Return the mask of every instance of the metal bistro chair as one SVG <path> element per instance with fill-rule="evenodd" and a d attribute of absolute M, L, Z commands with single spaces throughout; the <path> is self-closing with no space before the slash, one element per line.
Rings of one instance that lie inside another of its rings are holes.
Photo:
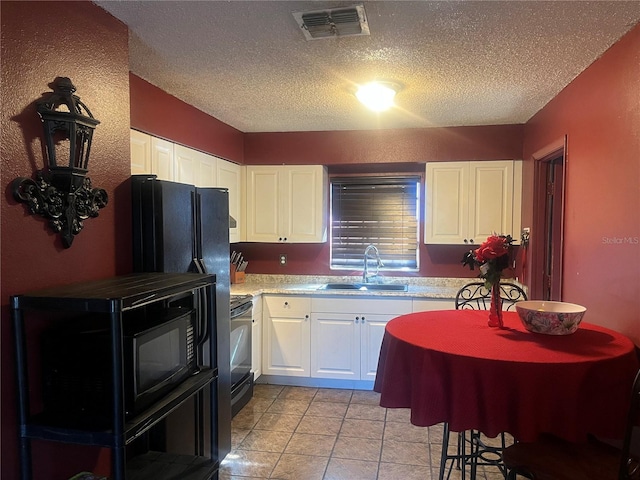
<path fill-rule="evenodd" d="M 476 471 L 478 465 L 492 465 L 497 467 L 506 479 L 507 474 L 506 469 L 502 463 L 501 451 L 506 447 L 506 440 L 504 432 L 500 436 L 499 445 L 495 446 L 486 444 L 479 431 L 472 430 L 458 433 L 457 449 L 455 454 L 449 454 L 449 446 L 450 432 L 448 423 L 444 423 L 439 480 L 443 480 L 447 462 L 452 461 L 447 478 L 448 479 L 454 464 L 462 471 L 460 477 L 464 480 L 466 476 L 465 468 L 467 464 L 471 464 L 471 478 L 475 478 Z M 484 282 L 472 282 L 463 286 L 457 293 L 455 299 L 455 309 L 489 310 L 491 301 L 491 291 L 485 287 Z M 519 285 L 507 282 L 500 282 L 500 288 L 503 310 L 513 310 L 515 302 L 527 300 L 527 294 Z"/>
<path fill-rule="evenodd" d="M 550 435 L 545 435 L 534 443 L 516 443 L 503 450 L 503 461 L 509 472 L 509 480 L 515 480 L 518 475 L 535 480 L 636 480 L 640 478 L 640 458 L 638 454 L 640 435 L 640 371 L 638 373 L 633 384 L 631 402 L 624 438 L 620 449 L 592 437 L 585 443 L 570 443 Z"/>
<path fill-rule="evenodd" d="M 462 287 L 457 293 L 455 299 L 455 309 L 489 310 L 491 301 L 491 291 L 485 287 L 484 282 L 471 282 Z M 500 282 L 500 294 L 502 301 L 503 310 L 511 311 L 514 310 L 514 304 L 519 301 L 527 300 L 527 294 L 519 285 L 507 282 Z"/>

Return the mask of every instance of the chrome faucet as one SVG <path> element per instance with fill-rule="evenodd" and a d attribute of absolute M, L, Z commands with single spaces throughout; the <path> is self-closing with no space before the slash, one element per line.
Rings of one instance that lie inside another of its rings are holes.
<path fill-rule="evenodd" d="M 380 267 L 384 266 L 383 262 L 382 262 L 380 257 L 379 252 L 376 246 L 371 244 L 366 247 L 364 254 L 364 262 L 363 277 L 362 279 L 363 283 L 368 283 L 369 278 L 368 263 L 369 256 L 372 251 L 376 262 L 376 268 L 374 277 L 378 275 L 378 271 Z"/>

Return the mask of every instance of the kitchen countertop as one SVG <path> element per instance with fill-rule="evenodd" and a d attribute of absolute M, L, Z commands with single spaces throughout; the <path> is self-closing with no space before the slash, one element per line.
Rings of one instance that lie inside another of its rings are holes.
<path fill-rule="evenodd" d="M 385 277 L 381 283 L 402 284 L 408 284 L 408 291 L 380 290 L 368 291 L 335 289 L 329 290 L 319 288 L 327 283 L 361 283 L 361 277 L 317 276 L 291 275 L 269 275 L 247 274 L 245 283 L 231 285 L 231 294 L 235 295 L 252 294 L 250 295 L 273 294 L 340 296 L 395 297 L 426 299 L 454 299 L 458 290 L 465 284 L 477 280 L 472 278 Z"/>

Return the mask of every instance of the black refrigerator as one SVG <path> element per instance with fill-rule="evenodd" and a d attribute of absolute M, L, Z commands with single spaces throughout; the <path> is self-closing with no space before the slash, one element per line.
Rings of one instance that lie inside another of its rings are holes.
<path fill-rule="evenodd" d="M 218 461 L 223 460 L 231 448 L 231 389 L 230 366 L 230 298 L 229 199 L 227 188 L 198 188 L 192 185 L 160 180 L 154 175 L 133 175 L 132 180 L 133 258 L 135 272 L 158 272 L 177 273 L 186 272 L 216 274 L 215 317 L 216 328 L 208 337 L 217 344 L 217 361 L 205 363 L 218 366 L 217 394 L 206 400 L 213 402 L 212 412 L 217 412 L 218 447 Z M 175 440 L 180 434 L 171 432 L 172 427 L 168 424 L 166 435 L 168 440 Z M 210 436 L 195 431 L 195 445 Z M 178 420 L 178 424 L 188 424 L 184 422 Z M 186 437 L 185 443 L 192 441 Z"/>

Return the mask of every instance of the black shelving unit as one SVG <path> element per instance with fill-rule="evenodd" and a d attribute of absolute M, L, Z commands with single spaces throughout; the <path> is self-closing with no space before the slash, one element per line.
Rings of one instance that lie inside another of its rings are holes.
<path fill-rule="evenodd" d="M 201 368 L 199 373 L 187 379 L 160 400 L 133 418 L 126 419 L 124 406 L 122 332 L 125 313 L 159 302 L 185 295 L 198 296 L 196 303 L 206 302 L 206 312 L 215 312 L 215 275 L 188 273 L 139 273 L 44 290 L 10 297 L 15 339 L 17 367 L 21 480 L 32 479 L 31 443 L 33 439 L 107 447 L 112 450 L 112 480 L 206 480 L 217 477 L 219 462 L 217 455 L 217 423 L 216 404 L 218 375 L 215 337 L 208 339 L 208 355 L 212 364 Z M 111 332 L 113 385 L 113 405 L 111 423 L 108 428 L 94 428 L 66 423 L 58 418 L 48 418 L 45 411 L 33 415 L 30 408 L 29 368 L 27 361 L 27 330 L 24 317 L 28 311 L 86 313 L 108 318 Z M 210 451 L 205 454 L 202 440 L 192 456 L 179 455 L 152 451 L 130 459 L 126 458 L 126 447 L 157 424 L 186 401 L 193 397 L 197 435 L 203 436 L 204 396 L 207 387 L 211 398 L 209 416 L 209 439 Z M 207 320 L 208 332 L 215 332 L 215 316 L 210 314 Z M 198 361 L 202 365 L 203 351 L 198 351 Z"/>

